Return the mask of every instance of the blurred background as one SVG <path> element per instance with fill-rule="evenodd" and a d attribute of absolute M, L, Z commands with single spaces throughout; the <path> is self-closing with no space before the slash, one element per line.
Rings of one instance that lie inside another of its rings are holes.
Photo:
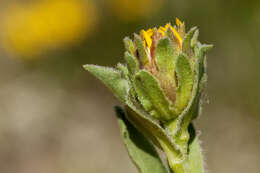
<path fill-rule="evenodd" d="M 204 43 L 211 43 L 215 45 L 214 49 L 208 54 L 208 69 L 209 79 L 205 98 L 203 113 L 196 125 L 200 132 L 207 168 L 210 173 L 233 173 L 242 172 L 259 173 L 260 167 L 260 52 L 259 44 L 260 40 L 260 0 L 239 1 L 235 0 L 133 0 L 6 0 L 0 0 L 0 173 L 7 173 L 133 173 L 137 171 L 131 162 L 121 141 L 119 130 L 113 110 L 113 106 L 120 104 L 108 90 L 97 80 L 83 69 L 82 65 L 88 63 L 109 66 L 113 66 L 119 61 L 123 62 L 124 47 L 122 41 L 125 36 L 131 36 L 134 32 L 138 33 L 140 29 L 163 25 L 169 21 L 173 23 L 176 16 L 184 21 L 188 28 L 197 25 L 200 29 L 200 41 Z"/>

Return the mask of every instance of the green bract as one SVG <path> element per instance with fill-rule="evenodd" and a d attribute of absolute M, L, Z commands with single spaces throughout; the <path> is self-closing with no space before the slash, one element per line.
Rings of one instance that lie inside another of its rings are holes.
<path fill-rule="evenodd" d="M 119 123 L 122 130 L 122 135 L 129 154 L 141 173 L 162 173 L 166 172 L 153 146 L 154 145 L 163 150 L 166 154 L 171 171 L 175 173 L 203 173 L 203 163 L 198 139 L 191 121 L 197 117 L 200 107 L 200 98 L 207 78 L 206 74 L 205 53 L 213 46 L 201 44 L 198 40 L 198 31 L 196 26 L 186 33 L 184 24 L 177 19 L 176 26 L 167 25 L 163 27 L 150 29 L 146 31 L 142 30 L 139 35 L 134 34 L 134 41 L 128 38 L 124 39 L 125 46 L 126 50 L 125 55 L 125 64 L 118 64 L 116 68 L 110 68 L 93 65 L 85 65 L 84 68 L 90 72 L 104 83 L 124 105 L 124 109 L 118 108 L 116 109 L 119 119 Z M 147 154 L 146 149 L 153 153 Z"/>

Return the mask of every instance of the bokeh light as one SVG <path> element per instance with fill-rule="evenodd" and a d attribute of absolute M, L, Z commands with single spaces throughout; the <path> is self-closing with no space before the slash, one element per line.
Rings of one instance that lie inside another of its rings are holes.
<path fill-rule="evenodd" d="M 28 58 L 32 58 L 41 53 L 49 49 L 57 48 L 77 42 L 84 39 L 95 27 L 97 16 L 95 7 L 92 1 L 76 0 L 44 0 L 40 1 L 32 2 L 30 4 L 14 3 L 5 9 L 4 16 L 2 23 L 2 31 L 3 35 L 2 43 L 6 50 L 10 51 Z"/>

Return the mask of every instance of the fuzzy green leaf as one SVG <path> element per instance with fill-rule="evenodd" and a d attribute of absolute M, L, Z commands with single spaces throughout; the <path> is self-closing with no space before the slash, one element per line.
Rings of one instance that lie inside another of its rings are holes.
<path fill-rule="evenodd" d="M 125 52 L 125 59 L 127 63 L 127 66 L 129 70 L 131 75 L 135 74 L 138 70 L 139 68 L 139 63 L 135 57 L 128 52 Z"/>
<path fill-rule="evenodd" d="M 174 51 L 173 46 L 169 38 L 164 38 L 160 40 L 159 40 L 158 44 L 157 44 L 155 56 L 156 63 L 158 67 L 160 72 L 168 72 L 172 74 L 172 75 L 174 74 L 175 60 L 176 59 L 174 55 Z"/>
<path fill-rule="evenodd" d="M 138 98 L 144 107 L 146 111 L 150 112 L 150 113 L 154 118 L 159 119 L 163 121 L 169 120 L 175 118 L 176 118 L 177 114 L 172 110 L 171 109 L 171 104 L 169 100 L 165 95 L 159 84 L 158 80 L 145 70 L 141 70 L 136 74 L 134 82 L 135 82 L 135 87 L 138 97 Z"/>
<path fill-rule="evenodd" d="M 182 110 L 187 104 L 190 98 L 193 84 L 193 77 L 192 70 L 190 66 L 188 58 L 183 54 L 179 54 L 179 55 L 176 61 L 176 70 L 178 82 L 178 85 L 176 99 L 175 107 L 180 110 Z"/>
<path fill-rule="evenodd" d="M 153 141 L 154 144 L 161 148 L 161 142 L 163 142 L 165 146 L 166 146 L 176 155 L 180 155 L 180 152 L 175 145 L 171 137 L 166 130 L 163 129 L 157 121 L 156 121 L 140 108 L 140 107 L 137 103 L 133 103 L 129 97 L 128 98 L 126 104 L 127 104 L 126 108 L 127 114 L 127 119 L 140 131 L 146 136 Z"/>
<path fill-rule="evenodd" d="M 87 70 L 100 80 L 110 89 L 111 89 L 114 95 L 123 102 L 124 102 L 125 99 L 127 95 L 129 88 L 129 86 L 127 80 L 122 78 L 120 71 L 117 70 L 113 68 L 104 67 L 95 65 L 84 65 L 84 68 Z"/>
<path fill-rule="evenodd" d="M 128 80 L 129 76 L 128 78 L 129 75 L 129 72 L 127 67 L 124 65 L 120 63 L 118 63 L 117 66 L 116 66 L 119 71 L 120 71 L 123 78 Z"/>
<path fill-rule="evenodd" d="M 134 55 L 136 49 L 134 44 L 132 40 L 127 37 L 125 37 L 123 41 L 126 49 L 130 54 Z"/>
<path fill-rule="evenodd" d="M 176 85 L 174 78 L 175 78 L 174 72 L 175 68 L 175 62 L 176 58 L 174 50 L 173 45 L 169 38 L 164 38 L 160 40 L 159 39 L 155 52 L 155 59 L 156 63 L 161 75 L 160 78 L 166 82 L 168 87 L 167 88 L 175 87 Z"/>
<path fill-rule="evenodd" d="M 191 171 L 191 173 L 204 173 L 204 166 L 203 157 L 199 142 L 197 133 L 196 132 L 194 125 L 191 122 L 188 127 L 188 131 L 190 135 L 190 138 L 188 142 L 189 151 L 188 154 L 188 158 Z"/>
<path fill-rule="evenodd" d="M 200 103 L 200 99 L 202 92 L 205 87 L 207 81 L 206 66 L 206 58 L 205 53 L 210 50 L 213 46 L 214 45 L 200 45 L 198 46 L 198 50 L 196 53 L 196 57 L 195 72 L 196 76 L 195 77 L 195 84 L 193 94 L 194 95 L 193 98 L 195 99 L 192 99 L 193 101 L 192 105 L 190 109 L 190 117 L 189 116 L 186 116 L 186 120 L 184 121 L 189 121 L 190 118 L 191 117 L 193 119 L 197 118 L 200 112 L 201 107 Z"/>
<path fill-rule="evenodd" d="M 144 112 L 140 110 L 136 111 L 138 108 L 137 108 L 132 105 L 131 104 L 131 109 L 128 102 L 128 106 L 126 106 L 126 110 L 127 114 L 126 113 L 127 118 L 141 133 L 149 139 L 159 148 L 161 148 L 161 146 L 156 137 L 156 131 L 159 126 L 156 121 L 152 120 L 149 116 L 145 116 L 145 114 Z M 159 134 L 164 134 L 163 129 L 159 129 Z M 139 112 L 144 113 L 141 115 L 137 113 L 141 113 Z M 133 106 L 135 110 L 132 110 Z M 154 132 L 155 134 L 153 134 Z"/>
<path fill-rule="evenodd" d="M 185 52 L 187 52 L 191 46 L 191 41 L 195 32 L 196 32 L 197 28 L 198 27 L 194 27 L 190 29 L 190 30 L 185 36 L 183 43 L 183 48 Z"/>
<path fill-rule="evenodd" d="M 196 55 L 195 55 L 197 59 L 198 63 L 197 64 L 199 79 L 201 78 L 205 71 L 205 53 L 214 47 L 212 46 L 214 45 L 208 45 L 204 44 L 206 45 L 201 45 L 199 46 L 197 52 L 196 50 Z"/>
<path fill-rule="evenodd" d="M 199 142 L 198 137 L 195 137 L 191 144 L 189 146 L 189 158 L 191 170 L 191 173 L 204 173 L 204 168 L 202 152 L 200 146 Z"/>
<path fill-rule="evenodd" d="M 146 52 L 145 49 L 143 42 L 140 36 L 136 34 L 134 36 L 134 42 L 137 48 L 138 52 L 138 57 L 139 57 L 141 61 L 141 65 L 143 66 L 150 63 L 150 61 L 149 60 Z"/>
<path fill-rule="evenodd" d="M 205 52 L 213 47 L 211 46 L 213 45 L 202 45 L 198 44 L 198 49 L 196 52 L 195 60 L 194 79 L 192 90 L 191 97 L 187 106 L 180 116 L 180 119 L 183 121 L 180 121 L 181 125 L 180 125 L 184 131 L 188 126 L 191 120 L 197 117 L 200 107 L 200 99 L 201 93 L 200 86 L 206 85 L 205 84 L 206 77 L 202 78 L 204 75 L 205 77 L 205 65 L 204 61 L 205 57 Z"/>
<path fill-rule="evenodd" d="M 196 45 L 198 41 L 199 31 L 200 30 L 196 30 L 194 34 L 193 33 L 193 37 L 192 37 L 190 46 L 193 48 L 195 48 Z"/>
<path fill-rule="evenodd" d="M 204 169 L 203 158 L 201 151 L 201 150 L 198 138 L 196 137 L 190 145 L 190 151 L 189 156 L 191 171 L 191 173 L 204 173 Z"/>
<path fill-rule="evenodd" d="M 123 110 L 118 107 L 116 107 L 116 111 L 118 119 L 118 122 L 121 129 L 121 135 L 123 139 L 123 141 L 127 149 L 129 155 L 132 160 L 138 169 L 140 173 L 165 173 L 167 172 L 164 166 L 161 161 L 159 156 L 154 147 L 134 126 L 130 124 L 130 123 L 125 117 Z"/>

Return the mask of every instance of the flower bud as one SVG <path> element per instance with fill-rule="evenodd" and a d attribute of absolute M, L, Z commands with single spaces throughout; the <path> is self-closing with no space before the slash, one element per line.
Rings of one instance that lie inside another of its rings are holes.
<path fill-rule="evenodd" d="M 168 158 L 169 163 L 174 172 L 179 173 L 190 173 L 189 152 L 189 142 L 191 134 L 189 130 L 192 125 L 191 123 L 198 115 L 200 111 L 200 99 L 206 80 L 206 64 L 205 55 L 206 51 L 213 47 L 210 45 L 203 45 L 198 40 L 198 30 L 194 26 L 190 31 L 186 32 L 184 23 L 176 18 L 176 25 L 167 24 L 162 27 L 143 30 L 138 34 L 134 34 L 133 40 L 127 37 L 124 40 L 126 51 L 124 55 L 125 57 L 126 65 L 118 64 L 117 69 L 90 65 L 83 66 L 89 71 L 102 81 L 125 105 L 125 110 L 127 118 L 134 126 L 156 145 L 164 150 Z"/>
<path fill-rule="evenodd" d="M 175 118 L 184 110 L 192 96 L 192 90 L 196 74 L 195 69 L 196 61 L 200 60 L 196 56 L 196 51 L 199 50 L 196 39 L 198 31 L 193 27 L 187 34 L 185 31 L 185 25 L 178 19 L 176 19 L 176 25 L 167 24 L 163 27 L 155 28 L 141 31 L 139 35 L 134 34 L 134 42 L 128 38 L 123 39 L 127 50 L 125 57 L 129 71 L 130 85 L 130 90 L 135 100 L 142 105 L 143 109 L 156 119 L 166 122 Z"/>

